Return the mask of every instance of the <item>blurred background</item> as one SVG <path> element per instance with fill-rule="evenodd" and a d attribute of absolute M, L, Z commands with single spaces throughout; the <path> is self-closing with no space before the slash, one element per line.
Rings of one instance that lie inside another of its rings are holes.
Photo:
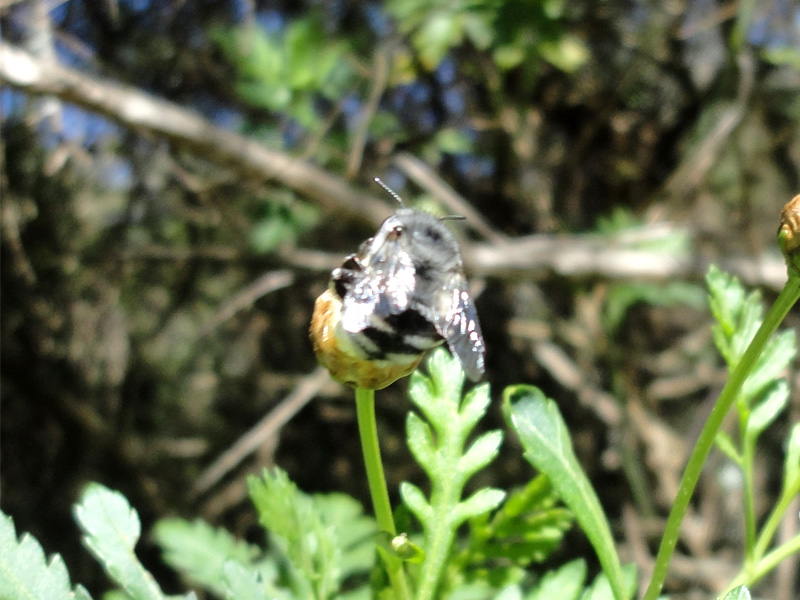
<path fill-rule="evenodd" d="M 597 487 L 626 560 L 648 567 L 689 450 L 726 376 L 712 342 L 703 276 L 711 262 L 731 271 L 771 301 L 786 279 L 774 238 L 781 206 L 800 190 L 800 8 L 794 0 L 478 0 L 302 1 L 1 0 L 0 105 L 2 112 L 2 364 L 1 508 L 52 552 L 63 553 L 73 579 L 96 591 L 107 585 L 81 544 L 69 509 L 88 480 L 123 491 L 143 517 L 145 535 L 139 553 L 168 591 L 181 589 L 145 533 L 156 518 L 172 515 L 202 518 L 252 540 L 259 535 L 244 483 L 246 475 L 277 463 L 307 492 L 344 491 L 367 503 L 352 393 L 318 370 L 306 333 L 315 297 L 325 289 L 329 273 L 397 207 L 371 180 L 378 175 L 412 206 L 467 218 L 450 224 L 459 237 L 487 343 L 487 379 L 497 400 L 508 383 L 534 383 L 559 402 L 586 470 Z M 720 589 L 738 569 L 742 536 L 740 475 L 716 452 L 700 485 L 665 589 L 687 596 Z M 404 445 L 405 381 L 377 393 L 384 457 L 392 491 L 403 480 L 426 483 Z M 767 510 L 780 488 L 782 440 L 800 413 L 800 397 L 795 393 L 789 418 L 764 437 L 759 471 L 759 510 Z M 519 486 L 533 475 L 515 439 L 508 435 L 501 456 L 473 485 Z M 762 596 L 789 600 L 798 586 L 796 558 L 755 590 Z M 575 531 L 551 563 L 592 554 L 582 534 Z M 497 401 L 484 427 L 504 426 Z"/>

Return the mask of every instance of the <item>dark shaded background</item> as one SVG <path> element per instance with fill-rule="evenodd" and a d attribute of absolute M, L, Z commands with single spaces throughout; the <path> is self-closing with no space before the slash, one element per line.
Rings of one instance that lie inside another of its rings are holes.
<path fill-rule="evenodd" d="M 313 376 L 315 363 L 306 332 L 314 299 L 325 287 L 329 269 L 373 232 L 392 202 L 370 180 L 379 175 L 409 202 L 431 207 L 451 190 L 458 200 L 439 210 L 467 214 L 467 223 L 457 224 L 488 346 L 488 377 L 496 398 L 507 383 L 532 382 L 559 401 L 584 466 L 597 487 L 627 559 L 644 563 L 657 542 L 686 453 L 726 376 L 711 341 L 701 276 L 710 262 L 723 262 L 773 299 L 784 275 L 774 241 L 778 211 L 800 188 L 800 11 L 791 0 L 738 4 L 711 0 L 458 3 L 374 2 L 97 2 L 70 0 L 54 6 L 38 1 L 1 3 L 3 42 L 28 52 L 38 62 L 56 61 L 96 82 L 118 82 L 163 99 L 276 152 L 319 168 L 295 178 L 253 168 L 210 145 L 166 135 L 161 127 L 95 107 L 85 90 L 20 84 L 1 90 L 2 138 L 2 509 L 51 552 L 62 552 L 74 580 L 102 590 L 104 581 L 79 542 L 69 509 L 85 483 L 94 480 L 124 492 L 148 525 L 163 515 L 200 516 L 244 536 L 257 534 L 243 484 L 245 475 L 277 463 L 307 492 L 342 490 L 367 502 L 351 392 Z M 672 593 L 704 592 L 725 584 L 741 558 L 741 506 L 730 464 L 713 455 L 667 584 Z M 404 480 L 425 483 L 403 444 L 405 382 L 379 393 L 379 417 L 391 490 Z M 236 467 L 209 478 L 206 469 L 295 390 L 316 386 L 298 412 Z M 759 509 L 766 510 L 780 486 L 781 442 L 800 411 L 796 393 L 789 416 L 766 437 L 759 468 Z M 261 70 L 247 59 L 258 39 L 278 39 L 297 22 L 313 29 L 283 61 Z M 511 486 L 532 476 L 515 440 L 507 439 L 501 458 L 474 483 Z M 489 43 L 463 32 L 439 43 L 417 38 L 423 23 L 436 16 L 457 28 L 472 17 L 489 24 Z M 166 587 L 177 585 L 145 538 L 140 553 Z M 782 583 L 771 576 L 759 591 L 764 597 L 790 598 L 797 573 Z M 577 532 L 554 561 L 591 553 Z M 528 237 L 547 241 L 546 251 L 513 244 Z M 347 204 L 333 186 L 351 186 L 354 201 Z M 496 405 L 485 427 L 503 426 Z M 243 57 L 231 50 L 232 39 L 246 40 Z M 631 247 L 643 264 L 612 250 Z M 505 63 L 501 49 L 524 59 Z"/>

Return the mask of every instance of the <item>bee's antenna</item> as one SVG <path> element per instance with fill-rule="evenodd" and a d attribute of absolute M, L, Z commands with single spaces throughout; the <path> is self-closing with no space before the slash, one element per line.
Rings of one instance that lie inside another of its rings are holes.
<path fill-rule="evenodd" d="M 440 217 L 439 218 L 440 221 L 451 220 L 455 220 L 459 221 L 466 220 L 466 217 L 462 215 L 445 215 Z"/>
<path fill-rule="evenodd" d="M 378 177 L 375 177 L 374 180 L 377 183 L 395 199 L 399 203 L 402 208 L 405 208 L 405 205 L 401 197 Z"/>

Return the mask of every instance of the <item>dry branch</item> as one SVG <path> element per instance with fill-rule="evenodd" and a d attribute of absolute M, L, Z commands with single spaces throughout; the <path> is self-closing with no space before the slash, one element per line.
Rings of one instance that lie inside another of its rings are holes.
<path fill-rule="evenodd" d="M 0 42 L 0 80 L 31 95 L 50 95 L 103 115 L 123 126 L 161 136 L 217 164 L 223 164 L 245 176 L 276 181 L 313 199 L 331 212 L 342 212 L 378 224 L 391 212 L 391 205 L 352 187 L 343 180 L 312 164 L 264 147 L 252 140 L 214 125 L 195 111 L 149 95 L 131 87 L 109 82 L 50 61 L 40 60 L 13 46 Z M 693 255 L 676 256 L 627 248 L 608 239 L 591 236 L 561 236 L 539 235 L 507 240 L 486 225 L 483 234 L 491 238 L 502 238 L 504 242 L 464 245 L 465 261 L 474 273 L 497 276 L 534 276 L 550 273 L 568 277 L 596 276 L 612 279 L 698 279 L 707 271 L 708 261 Z M 720 260 L 720 266 L 740 276 L 746 283 L 781 289 L 786 277 L 783 261 L 776 256 Z M 318 262 L 327 266 L 331 263 L 324 257 Z M 314 268 L 312 261 L 302 266 Z M 482 220 L 476 218 L 476 224 L 483 225 Z"/>
<path fill-rule="evenodd" d="M 379 224 L 392 210 L 388 204 L 358 190 L 319 167 L 265 147 L 252 140 L 217 126 L 195 111 L 155 97 L 132 87 L 110 82 L 49 61 L 41 60 L 8 44 L 0 42 L 0 80 L 31 95 L 50 95 L 105 116 L 122 126 L 163 136 L 176 146 L 183 147 L 208 160 L 235 170 L 248 177 L 273 180 L 313 199 L 332 212 L 342 212 Z"/>

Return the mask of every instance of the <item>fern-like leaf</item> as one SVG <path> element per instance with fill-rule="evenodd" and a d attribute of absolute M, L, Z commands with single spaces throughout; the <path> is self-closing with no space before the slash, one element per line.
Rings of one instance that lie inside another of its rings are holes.
<path fill-rule="evenodd" d="M 91 483 L 85 488 L 81 500 L 74 508 L 75 517 L 83 533 L 83 543 L 103 566 L 110 577 L 124 589 L 127 594 L 135 600 L 164 600 L 165 596 L 152 576 L 139 562 L 134 552 L 134 548 L 140 536 L 140 523 L 138 515 L 124 496 L 97 483 Z"/>
<path fill-rule="evenodd" d="M 61 556 L 56 554 L 48 561 L 40 544 L 32 535 L 24 534 L 18 540 L 12 518 L 0 512 L 0 597 L 4 600 L 70 600 L 78 596 L 83 600 L 92 598 L 81 586 L 72 591 L 68 572 Z"/>

